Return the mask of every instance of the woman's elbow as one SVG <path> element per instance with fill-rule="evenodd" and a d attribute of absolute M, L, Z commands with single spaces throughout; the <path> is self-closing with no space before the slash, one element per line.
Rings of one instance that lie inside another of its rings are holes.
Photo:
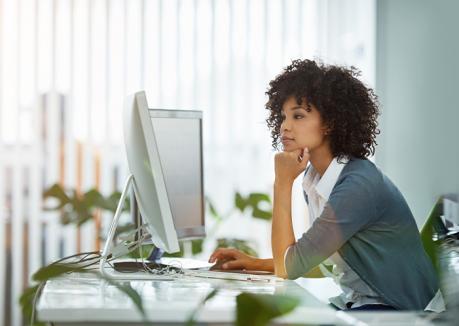
<path fill-rule="evenodd" d="M 283 279 L 288 279 L 288 275 L 286 271 L 285 270 L 275 269 L 275 273 L 274 271 L 275 276 L 276 276 Z"/>

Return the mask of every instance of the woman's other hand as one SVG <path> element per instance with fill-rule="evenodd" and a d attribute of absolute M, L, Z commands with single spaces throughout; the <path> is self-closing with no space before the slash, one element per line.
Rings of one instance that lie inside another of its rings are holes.
<path fill-rule="evenodd" d="M 276 180 L 281 181 L 293 182 L 300 173 L 304 171 L 306 167 L 309 160 L 309 152 L 307 147 L 303 149 L 299 149 L 294 151 L 277 153 L 275 156 L 275 176 Z"/>

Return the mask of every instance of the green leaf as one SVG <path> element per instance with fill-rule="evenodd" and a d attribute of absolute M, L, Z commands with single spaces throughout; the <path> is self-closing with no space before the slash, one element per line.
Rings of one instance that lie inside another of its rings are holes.
<path fill-rule="evenodd" d="M 67 195 L 62 187 L 58 184 L 54 184 L 42 194 L 44 198 L 52 197 L 57 199 L 64 205 L 70 201 L 69 197 Z"/>
<path fill-rule="evenodd" d="M 242 212 L 244 211 L 248 204 L 247 200 L 238 192 L 237 193 L 236 191 L 234 200 L 235 202 L 235 206 Z"/>
<path fill-rule="evenodd" d="M 195 255 L 202 252 L 203 250 L 203 239 L 196 239 L 191 241 L 192 247 L 192 254 Z"/>
<path fill-rule="evenodd" d="M 256 206 L 259 202 L 263 202 L 264 201 L 270 203 L 271 203 L 271 199 L 269 195 L 264 193 L 250 193 L 248 198 L 248 202 L 253 206 Z"/>
<path fill-rule="evenodd" d="M 267 220 L 272 220 L 272 208 L 271 199 L 269 195 L 264 193 L 250 193 L 245 199 L 239 192 L 235 192 L 235 205 L 239 210 L 240 212 L 244 212 L 247 207 L 252 208 L 252 217 Z M 264 203 L 270 208 L 267 210 L 260 208 L 260 205 Z"/>
<path fill-rule="evenodd" d="M 85 204 L 85 206 L 89 208 L 96 207 L 100 208 L 104 203 L 105 201 L 104 197 L 101 195 L 99 191 L 95 189 L 91 189 L 82 196 L 82 200 Z"/>
<path fill-rule="evenodd" d="M 80 268 L 76 267 L 66 264 L 55 263 L 44 267 L 40 268 L 37 272 L 33 274 L 32 279 L 35 281 L 40 282 L 48 280 L 59 276 L 63 274 L 83 270 Z"/>
<path fill-rule="evenodd" d="M 74 214 L 71 212 L 69 212 L 65 211 L 61 216 L 60 220 L 63 225 L 67 225 L 74 222 Z"/>
<path fill-rule="evenodd" d="M 75 213 L 80 214 L 83 212 L 87 212 L 88 210 L 86 203 L 75 194 L 74 195 L 70 200 L 69 204 L 71 205 L 70 209 L 74 211 Z"/>
<path fill-rule="evenodd" d="M 58 199 L 58 205 L 54 207 L 44 207 L 45 210 L 63 210 L 63 216 L 61 216 L 61 224 L 68 224 L 73 223 L 80 225 L 92 219 L 95 209 L 102 209 L 110 211 L 113 213 L 115 212 L 121 195 L 121 193 L 117 191 L 113 192 L 107 199 L 96 189 L 92 189 L 81 195 L 74 189 L 69 189 L 69 196 L 60 185 L 55 184 L 43 193 L 44 198 L 52 197 Z M 130 208 L 129 200 L 127 197 L 123 207 L 123 211 L 128 211 Z"/>
<path fill-rule="evenodd" d="M 104 204 L 102 208 L 103 208 L 112 212 L 113 213 L 115 213 L 116 209 L 117 209 L 118 203 L 121 197 L 121 192 L 115 191 L 109 197 L 105 199 Z M 128 198 L 126 198 L 123 209 L 123 211 L 128 211 L 130 208 L 130 203 Z"/>
<path fill-rule="evenodd" d="M 194 320 L 196 315 L 202 308 L 208 300 L 212 299 L 214 297 L 218 294 L 219 290 L 218 288 L 214 288 L 199 304 L 196 309 L 192 312 L 188 320 L 185 325 L 190 326 L 195 325 L 195 320 Z"/>
<path fill-rule="evenodd" d="M 142 299 L 136 290 L 131 287 L 129 282 L 123 282 L 123 284 L 120 283 L 114 280 L 104 276 L 100 274 L 97 274 L 98 275 L 110 284 L 116 287 L 121 291 L 127 295 L 128 295 L 131 300 L 132 300 L 136 307 L 142 315 L 145 320 L 146 315 L 145 312 L 143 305 Z M 94 272 L 89 272 L 95 274 Z"/>
<path fill-rule="evenodd" d="M 438 230 L 442 224 L 441 217 L 443 209 L 443 198 L 441 195 L 438 199 L 431 210 L 428 216 L 426 221 L 421 229 L 420 234 L 423 245 L 425 250 L 427 254 L 430 258 L 437 272 L 438 276 L 441 276 L 441 270 L 439 264 L 437 252 L 438 250 L 438 243 L 434 242 L 433 239 L 434 231 Z"/>
<path fill-rule="evenodd" d="M 62 187 L 58 184 L 54 184 L 47 190 L 43 193 L 43 198 L 46 199 L 52 197 L 50 198 L 55 198 L 58 202 L 57 206 L 53 207 L 46 207 L 43 209 L 48 210 L 59 210 L 61 209 L 71 201 L 71 200 L 67 195 Z"/>
<path fill-rule="evenodd" d="M 75 221 L 78 226 L 80 226 L 86 222 L 92 219 L 93 219 L 93 214 L 88 211 L 83 211 L 85 212 L 81 212 Z"/>
<path fill-rule="evenodd" d="M 253 217 L 265 220 L 269 220 L 268 221 L 272 219 L 272 211 L 268 211 L 262 210 L 257 207 L 255 207 L 252 212 L 252 215 Z"/>
<path fill-rule="evenodd" d="M 236 307 L 236 326 L 243 326 L 249 325 L 254 326 L 266 326 L 274 318 L 281 316 L 291 311 L 299 304 L 300 300 L 297 298 L 288 296 L 280 295 L 257 294 L 247 293 L 239 294 L 236 299 L 237 306 Z"/>
<path fill-rule="evenodd" d="M 25 318 L 26 323 L 27 325 L 30 320 L 32 325 L 37 326 L 45 326 L 46 324 L 41 322 L 31 321 L 33 312 L 34 308 L 34 301 L 39 294 L 40 293 L 37 293 L 41 287 L 41 284 L 37 284 L 39 285 L 31 286 L 24 290 L 19 299 L 19 303 L 21 307 L 22 313 Z"/>
<path fill-rule="evenodd" d="M 252 215 L 253 217 L 265 220 L 271 220 L 272 218 L 272 209 L 271 200 L 269 196 L 269 195 L 262 193 L 250 193 L 248 199 L 248 203 L 251 208 L 252 206 Z M 259 206 L 264 203 L 268 204 L 269 210 L 265 210 L 260 208 Z"/>

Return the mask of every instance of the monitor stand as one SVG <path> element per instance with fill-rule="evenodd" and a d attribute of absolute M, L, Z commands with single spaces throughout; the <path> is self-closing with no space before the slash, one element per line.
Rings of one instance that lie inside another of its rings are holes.
<path fill-rule="evenodd" d="M 149 256 L 146 260 L 150 262 L 159 262 L 161 259 L 165 251 L 159 248 L 155 247 L 152 251 Z"/>
<path fill-rule="evenodd" d="M 117 226 L 124 207 L 125 201 L 129 192 L 132 188 L 132 184 L 134 180 L 132 173 L 127 178 L 111 224 L 109 230 L 107 237 L 101 256 L 99 267 L 100 274 L 107 278 L 117 280 L 137 280 L 141 279 L 152 280 L 171 280 L 172 278 L 166 275 L 154 275 L 146 273 L 116 273 L 108 272 L 105 266 L 109 257 L 113 254 L 112 251 L 116 249 L 118 255 L 123 255 L 129 253 L 129 249 L 125 247 L 118 250 L 117 247 L 113 247 L 113 242 Z M 153 250 L 148 259 L 152 265 L 162 256 L 162 250 Z M 130 196 L 134 196 L 133 204 L 133 209 L 131 209 L 131 213 L 136 217 L 136 221 L 139 221 L 140 215 L 136 204 L 135 195 L 132 195 L 133 191 Z M 139 234 L 135 236 L 139 237 Z"/>
<path fill-rule="evenodd" d="M 119 279 L 116 275 L 112 275 L 107 272 L 105 268 L 106 263 L 109 255 L 111 255 L 115 233 L 118 225 L 119 219 L 123 210 L 126 198 L 128 193 L 132 186 L 133 178 L 134 178 L 132 174 L 127 177 L 127 178 L 116 209 L 113 219 L 111 223 L 105 243 L 101 256 L 99 267 L 100 272 L 103 276 L 108 278 Z"/>
<path fill-rule="evenodd" d="M 137 229 L 138 229 L 141 217 L 140 213 L 132 186 L 134 179 L 133 175 L 131 173 L 126 180 L 117 208 L 110 226 L 106 241 L 102 252 L 99 267 L 100 273 L 105 277 L 113 279 L 125 280 L 148 279 L 167 279 L 167 276 L 143 275 L 139 275 L 139 273 L 131 273 L 134 275 L 130 275 L 127 273 L 122 273 L 116 274 L 108 272 L 105 266 L 109 257 L 113 254 L 112 251 L 116 251 L 118 255 L 122 254 L 123 255 L 129 253 L 129 249 L 125 247 L 118 250 L 118 247 L 113 246 L 114 235 L 128 194 L 130 195 L 131 205 L 131 215 L 134 220 Z M 208 268 L 211 264 L 205 262 L 192 259 L 182 258 L 165 258 L 161 260 L 164 252 L 161 248 L 154 248 L 145 262 L 148 264 L 166 265 L 175 266 L 171 263 L 179 262 L 184 268 Z M 142 234 L 137 232 L 136 237 L 136 241 Z M 129 268 L 132 266 L 123 265 L 122 268 Z M 131 268 L 135 268 L 134 264 Z"/>
<path fill-rule="evenodd" d="M 141 215 L 136 198 L 135 193 L 133 189 L 131 189 L 130 198 L 130 213 L 133 224 L 135 229 L 139 229 L 140 225 L 139 224 L 142 219 Z M 146 260 L 148 262 L 153 262 L 158 263 L 164 254 L 164 250 L 161 249 L 154 246 L 152 251 Z M 135 238 L 136 242 L 142 235 L 142 231 L 141 228 L 137 234 L 136 232 Z M 147 241 L 143 244 L 150 244 L 150 242 Z"/>

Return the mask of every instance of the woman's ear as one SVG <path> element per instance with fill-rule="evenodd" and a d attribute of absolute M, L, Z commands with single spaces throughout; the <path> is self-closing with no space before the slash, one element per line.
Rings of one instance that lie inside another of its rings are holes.
<path fill-rule="evenodd" d="M 323 130 L 323 134 L 325 135 L 329 135 L 331 132 L 332 131 L 333 127 L 329 125 L 324 125 L 322 129 Z"/>

